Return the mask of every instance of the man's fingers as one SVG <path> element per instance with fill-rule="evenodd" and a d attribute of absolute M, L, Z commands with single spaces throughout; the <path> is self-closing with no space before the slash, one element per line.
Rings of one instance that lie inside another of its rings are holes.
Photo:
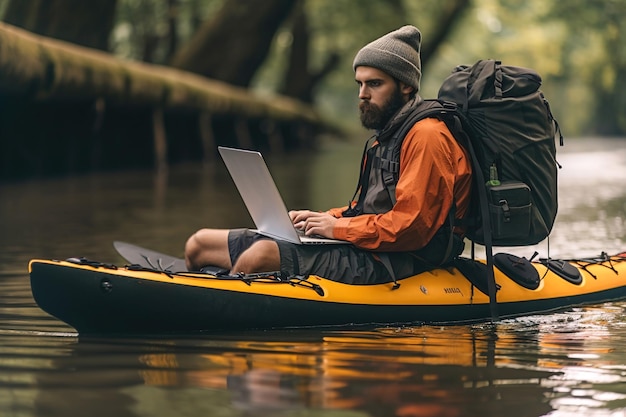
<path fill-rule="evenodd" d="M 319 235 L 327 237 L 332 237 L 332 228 L 333 226 L 332 222 L 333 218 L 323 213 L 315 213 L 305 221 L 304 229 L 306 235 Z"/>
<path fill-rule="evenodd" d="M 306 221 L 310 216 L 312 212 L 311 212 L 307 210 L 299 210 L 295 211 L 291 211 L 289 214 L 291 219 L 294 224 Z"/>

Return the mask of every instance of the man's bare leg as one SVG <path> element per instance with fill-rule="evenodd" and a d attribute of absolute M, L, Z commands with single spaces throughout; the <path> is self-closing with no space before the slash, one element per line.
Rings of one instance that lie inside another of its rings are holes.
<path fill-rule="evenodd" d="M 256 242 L 241 254 L 235 265 L 231 264 L 228 242 L 229 230 L 219 229 L 201 229 L 189 238 L 185 247 L 185 260 L 189 270 L 198 270 L 204 266 L 211 265 L 226 269 L 230 269 L 232 273 L 248 273 L 276 271 L 280 269 L 280 255 L 277 243 L 270 240 L 261 240 Z"/>
<path fill-rule="evenodd" d="M 245 251 L 239 257 L 232 268 L 231 273 L 238 273 L 271 272 L 280 270 L 280 254 L 277 243 L 272 240 L 261 240 L 254 243 Z"/>
<path fill-rule="evenodd" d="M 185 260 L 189 270 L 198 270 L 202 267 L 209 265 L 215 266 L 226 269 L 232 269 L 228 247 L 228 230 L 218 229 L 200 229 L 188 239 L 185 246 Z"/>

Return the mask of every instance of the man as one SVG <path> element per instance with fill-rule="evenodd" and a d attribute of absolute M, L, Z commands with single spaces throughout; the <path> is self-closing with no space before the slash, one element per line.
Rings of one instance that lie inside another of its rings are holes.
<path fill-rule="evenodd" d="M 358 187 L 359 198 L 348 207 L 336 208 L 322 213 L 305 210 L 289 212 L 293 223 L 308 235 L 319 235 L 348 241 L 353 245 L 299 245 L 270 239 L 247 230 L 232 230 L 202 229 L 190 237 L 185 248 L 186 261 L 191 270 L 210 265 L 230 269 L 232 273 L 279 271 L 302 275 L 313 274 L 343 282 L 363 284 L 394 281 L 448 262 L 463 250 L 462 236 L 456 227 L 452 234 L 452 218 L 461 219 L 468 209 L 471 187 L 471 167 L 467 156 L 443 122 L 435 118 L 426 118 L 415 123 L 400 141 L 391 139 L 399 132 L 405 121 L 423 105 L 419 92 L 421 73 L 420 51 L 421 33 L 414 26 L 405 26 L 368 44 L 357 53 L 353 65 L 359 92 L 361 120 L 364 127 L 375 130 L 375 134 L 367 143 Z M 383 165 L 399 165 L 397 181 L 384 182 Z M 393 146 L 399 147 L 397 161 L 386 159 Z"/>

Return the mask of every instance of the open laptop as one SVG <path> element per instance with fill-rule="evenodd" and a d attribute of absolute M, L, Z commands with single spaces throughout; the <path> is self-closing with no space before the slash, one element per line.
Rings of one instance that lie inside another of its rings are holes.
<path fill-rule="evenodd" d="M 297 244 L 348 244 L 349 242 L 341 240 L 306 236 L 295 228 L 288 214 L 287 209 L 263 158 L 260 152 L 225 147 L 219 146 L 218 150 L 255 224 L 258 233 L 276 239 L 283 240 Z"/>

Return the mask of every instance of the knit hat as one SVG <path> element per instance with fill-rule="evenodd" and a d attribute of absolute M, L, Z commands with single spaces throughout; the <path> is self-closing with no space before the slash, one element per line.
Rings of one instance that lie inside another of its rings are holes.
<path fill-rule="evenodd" d="M 353 69 L 356 71 L 357 66 L 367 66 L 376 68 L 388 74 L 398 80 L 414 88 L 419 91 L 421 75 L 421 66 L 420 53 L 421 33 L 416 27 L 407 25 L 385 35 L 363 47 L 357 54 L 353 63 Z"/>

